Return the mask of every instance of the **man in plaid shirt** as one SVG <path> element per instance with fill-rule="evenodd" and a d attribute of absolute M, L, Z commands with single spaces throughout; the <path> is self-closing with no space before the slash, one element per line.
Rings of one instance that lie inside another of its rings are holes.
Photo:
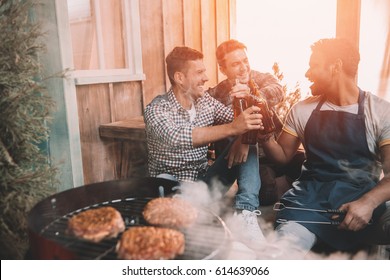
<path fill-rule="evenodd" d="M 246 46 L 242 43 L 234 39 L 223 42 L 219 45 L 216 51 L 217 62 L 220 70 L 227 78 L 216 86 L 208 90 L 209 94 L 227 106 L 231 107 L 233 98 L 236 94 L 240 93 L 244 95 L 248 95 L 252 94 L 247 84 L 251 78 L 254 81 L 262 98 L 266 100 L 270 108 L 283 101 L 285 96 L 283 88 L 274 75 L 251 70 L 246 51 Z M 235 200 L 243 200 L 247 198 L 251 201 L 252 208 L 246 208 L 240 213 L 236 214 L 243 222 L 247 224 L 248 229 L 247 233 L 250 239 L 256 240 L 256 237 L 262 234 L 257 222 L 256 215 L 260 214 L 256 210 L 260 204 L 259 199 L 259 195 L 261 184 L 259 169 L 259 164 L 258 159 L 252 161 L 254 166 L 252 170 L 256 168 L 258 172 L 246 173 L 252 169 L 247 169 L 245 165 L 239 165 L 241 177 L 240 175 L 237 180 L 238 190 Z M 230 138 L 217 141 L 214 145 L 217 157 L 230 146 L 229 155 L 229 165 L 240 163 L 248 158 L 252 154 L 258 154 L 257 145 L 252 145 L 242 144 L 240 139 Z M 235 141 L 233 145 L 231 141 Z"/>
<path fill-rule="evenodd" d="M 209 94 L 216 99 L 227 106 L 232 106 L 233 97 L 237 92 L 242 92 L 245 94 L 252 94 L 247 84 L 250 78 L 253 80 L 258 89 L 258 91 L 262 98 L 266 100 L 269 108 L 273 108 L 284 100 L 285 94 L 282 86 L 274 75 L 251 70 L 248 58 L 246 52 L 246 46 L 237 40 L 231 39 L 220 44 L 217 49 L 216 54 L 218 64 L 220 70 L 227 78 L 214 87 L 208 90 Z M 223 151 L 230 142 L 229 139 L 222 139 L 214 144 L 215 150 L 217 156 Z M 277 130 L 281 130 L 282 125 L 279 119 L 274 115 L 274 120 Z M 244 154 L 248 152 L 248 145 L 241 145 Z M 239 161 L 242 156 L 244 155 L 240 154 L 234 159 Z"/>
<path fill-rule="evenodd" d="M 167 93 L 156 97 L 145 109 L 145 118 L 147 138 L 149 167 L 150 175 L 155 176 L 162 174 L 169 174 L 173 176 L 179 181 L 191 181 L 204 180 L 209 186 L 212 179 L 217 177 L 228 189 L 240 175 L 240 164 L 229 164 L 227 152 L 216 160 L 212 166 L 208 168 L 207 152 L 209 143 L 233 136 L 238 136 L 252 129 L 260 129 L 262 123 L 258 108 L 253 106 L 247 109 L 237 118 L 233 119 L 233 113 L 232 109 L 213 98 L 205 91 L 204 86 L 208 80 L 203 60 L 203 54 L 193 49 L 186 47 L 175 47 L 166 58 L 168 76 L 172 86 Z M 242 160 L 242 164 L 247 166 L 246 174 L 253 174 L 254 179 L 258 174 L 258 158 L 256 153 L 249 153 L 248 158 Z M 245 196 L 235 202 L 235 209 L 246 209 L 252 211 L 256 210 L 256 202 L 253 197 Z M 242 92 L 232 96 L 243 97 Z M 264 241 L 264 235 L 257 236 Z M 244 227 L 243 232 L 247 231 Z"/>

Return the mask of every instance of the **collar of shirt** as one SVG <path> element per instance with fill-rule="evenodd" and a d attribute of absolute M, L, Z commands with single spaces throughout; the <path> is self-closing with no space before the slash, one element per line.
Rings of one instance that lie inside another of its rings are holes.
<path fill-rule="evenodd" d="M 174 93 L 173 92 L 172 88 L 171 87 L 167 93 L 167 95 L 168 101 L 178 110 L 182 112 L 187 112 L 178 101 L 176 98 Z M 199 106 L 206 105 L 209 103 L 209 98 L 211 98 L 210 94 L 207 92 L 205 92 L 203 96 L 199 98 L 193 103 L 195 107 L 195 110 L 198 110 Z"/>
<path fill-rule="evenodd" d="M 178 101 L 175 96 L 171 87 L 167 94 L 168 100 L 177 110 L 181 111 L 185 111 L 185 110 Z"/>

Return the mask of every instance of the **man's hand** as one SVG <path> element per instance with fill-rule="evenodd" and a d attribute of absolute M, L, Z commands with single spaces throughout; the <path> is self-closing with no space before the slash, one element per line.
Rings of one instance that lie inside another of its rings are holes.
<path fill-rule="evenodd" d="M 375 208 L 371 203 L 362 198 L 355 201 L 347 203 L 342 205 L 339 209 L 346 213 L 344 218 L 342 222 L 339 226 L 340 229 L 342 229 L 354 231 L 358 231 L 362 229 L 368 225 L 372 217 L 373 212 Z M 337 218 L 337 216 L 333 216 L 332 218 Z"/>
<path fill-rule="evenodd" d="M 256 129 L 260 129 L 262 124 L 261 119 L 260 110 L 259 108 L 255 106 L 251 106 L 244 111 L 231 123 L 236 132 L 237 132 L 236 135 L 240 135 L 250 130 Z"/>
<path fill-rule="evenodd" d="M 225 158 L 228 162 L 228 168 L 230 168 L 234 165 L 240 164 L 244 162 L 246 162 L 249 150 L 249 145 L 241 143 L 241 137 L 238 137 L 235 141 L 230 148 L 228 153 L 226 157 Z"/>
<path fill-rule="evenodd" d="M 239 81 L 236 81 L 236 83 L 231 89 L 229 93 L 231 98 L 245 98 L 250 95 L 250 89 L 247 84 L 240 83 Z"/>

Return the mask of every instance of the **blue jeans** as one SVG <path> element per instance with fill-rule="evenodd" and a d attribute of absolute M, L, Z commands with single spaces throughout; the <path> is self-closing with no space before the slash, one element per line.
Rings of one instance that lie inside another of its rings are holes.
<path fill-rule="evenodd" d="M 259 161 L 257 147 L 256 145 L 250 145 L 247 160 L 246 162 L 239 165 L 236 165 L 229 169 L 228 166 L 228 162 L 225 158 L 235 138 L 218 157 L 214 163 L 209 168 L 205 174 L 200 176 L 198 179 L 204 181 L 209 186 L 216 180 L 223 184 L 227 190 L 237 179 L 238 191 L 235 197 L 234 208 L 237 209 L 243 209 L 251 211 L 258 209 L 259 205 L 259 193 L 261 185 L 259 170 Z"/>

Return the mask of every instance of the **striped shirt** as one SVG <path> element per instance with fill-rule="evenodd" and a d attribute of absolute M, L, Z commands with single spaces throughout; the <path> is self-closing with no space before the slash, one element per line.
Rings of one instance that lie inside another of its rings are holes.
<path fill-rule="evenodd" d="M 210 96 L 207 92 L 195 102 L 196 118 L 191 122 L 189 113 L 180 105 L 171 89 L 167 94 L 156 96 L 151 103 L 146 106 L 144 117 L 145 117 L 148 152 L 148 160 L 150 176 L 157 176 L 158 174 L 167 173 L 173 175 L 180 181 L 194 181 L 198 178 L 199 172 L 205 172 L 207 165 L 207 145 L 194 148 L 192 138 L 192 130 L 196 127 L 204 127 L 228 123 L 233 120 L 233 112 L 231 108 L 224 105 Z"/>

